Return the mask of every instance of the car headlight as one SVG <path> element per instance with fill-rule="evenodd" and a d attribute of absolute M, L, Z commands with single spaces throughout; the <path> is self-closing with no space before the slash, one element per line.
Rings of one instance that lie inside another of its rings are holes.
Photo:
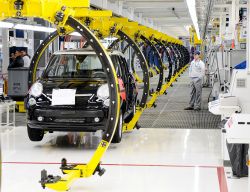
<path fill-rule="evenodd" d="M 42 93 L 43 91 L 43 85 L 41 83 L 37 82 L 33 84 L 30 89 L 29 94 L 35 97 L 39 97 Z"/>
<path fill-rule="evenodd" d="M 109 97 L 109 89 L 108 84 L 103 84 L 105 85 L 100 86 L 97 91 L 97 95 L 98 99 L 104 101 L 108 99 Z"/>

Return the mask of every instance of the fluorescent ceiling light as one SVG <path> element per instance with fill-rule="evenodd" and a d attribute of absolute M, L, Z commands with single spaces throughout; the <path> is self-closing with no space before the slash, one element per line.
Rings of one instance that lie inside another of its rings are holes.
<path fill-rule="evenodd" d="M 16 24 L 8 22 L 0 22 L 0 28 L 6 28 L 11 29 L 11 28 L 23 30 L 37 31 L 42 32 L 46 32 L 51 33 L 57 30 L 54 28 L 40 26 L 30 25 L 20 24 Z"/>
<path fill-rule="evenodd" d="M 12 28 L 16 29 L 25 30 L 37 31 L 42 32 L 46 32 L 51 33 L 57 30 L 54 28 L 45 27 L 41 26 L 28 25 L 22 24 L 17 24 Z"/>
<path fill-rule="evenodd" d="M 2 44 L 0 44 L 0 48 L 2 48 Z"/>
<path fill-rule="evenodd" d="M 0 28 L 11 28 L 15 25 L 13 23 L 5 22 L 1 22 L 0 20 Z"/>
<path fill-rule="evenodd" d="M 199 30 L 197 16 L 196 11 L 195 0 L 186 0 L 186 1 L 189 11 L 193 24 L 195 28 L 196 32 L 197 35 L 199 40 L 200 40 L 200 32 Z"/>

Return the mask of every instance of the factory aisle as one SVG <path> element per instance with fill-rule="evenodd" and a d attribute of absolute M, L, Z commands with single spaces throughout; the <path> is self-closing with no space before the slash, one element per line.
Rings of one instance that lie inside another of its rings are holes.
<path fill-rule="evenodd" d="M 211 92 L 211 88 L 203 88 L 202 101 L 201 111 L 197 112 L 198 111 L 185 111 L 184 108 L 188 106 L 189 101 L 190 97 L 190 91 L 189 84 L 188 69 L 178 80 L 177 82 L 174 82 L 173 87 L 170 87 L 167 91 L 168 94 L 163 96 L 159 97 L 156 103 L 158 107 L 145 110 L 140 120 L 140 125 L 144 128 L 161 128 L 196 129 L 217 129 L 220 122 L 220 116 L 216 116 L 212 114 L 208 111 L 208 98 Z"/>

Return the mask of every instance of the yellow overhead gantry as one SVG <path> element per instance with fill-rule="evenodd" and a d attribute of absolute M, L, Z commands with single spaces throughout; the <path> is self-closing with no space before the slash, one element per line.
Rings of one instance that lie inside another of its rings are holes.
<path fill-rule="evenodd" d="M 163 42 L 177 43 L 175 44 L 183 45 L 183 42 L 179 40 L 175 39 L 174 39 L 171 37 L 165 34 L 159 32 L 155 32 L 155 39 L 157 39 L 162 45 L 166 44 Z M 170 77 L 172 78 L 163 85 L 161 90 L 160 91 L 159 95 L 162 95 L 166 93 L 167 88 L 169 88 L 176 80 L 180 75 L 180 74 L 184 73 L 182 72 L 188 67 L 186 66 L 184 67 L 173 76 Z"/>
<path fill-rule="evenodd" d="M 61 170 L 67 175 L 62 178 L 58 176 L 54 177 L 48 177 L 45 170 L 43 171 L 41 183 L 43 187 L 47 187 L 57 191 L 65 191 L 69 189 L 73 181 L 79 178 L 89 177 L 97 172 L 101 175 L 105 172 L 100 167 L 100 161 L 111 141 L 116 129 L 118 120 L 118 116 L 120 112 L 120 97 L 118 91 L 118 80 L 111 60 L 107 53 L 96 36 L 90 31 L 94 29 L 97 36 L 101 35 L 106 36 L 112 34 L 123 32 L 126 34 L 121 33 L 125 39 L 129 37 L 137 42 L 139 37 L 143 35 L 149 38 L 152 34 L 152 30 L 148 30 L 134 22 L 130 22 L 124 18 L 114 18 L 111 11 L 106 11 L 90 10 L 90 0 L 75 1 L 77 0 L 0 0 L 0 21 L 12 17 L 38 17 L 48 21 L 57 27 L 57 31 L 47 39 L 47 41 L 43 42 L 40 50 L 36 52 L 34 58 L 31 63 L 29 78 L 29 84 L 31 85 L 36 79 L 36 71 L 38 63 L 42 54 L 51 42 L 59 35 L 65 35 L 73 31 L 79 32 L 82 36 L 86 37 L 88 42 L 96 52 L 108 76 L 108 81 L 110 93 L 111 106 L 109 112 L 108 130 L 104 134 L 102 140 L 90 161 L 84 165 L 67 165 L 67 161 L 63 160 Z M 124 126 L 124 130 L 132 130 L 137 122 L 144 109 L 144 107 L 136 111 L 135 117 L 131 122 Z M 165 38 L 170 42 L 181 43 L 171 38 Z M 133 42 L 131 46 L 136 46 Z M 94 22 L 87 22 L 92 20 Z M 102 18 L 101 20 L 97 18 Z M 148 82 L 146 82 L 148 87 Z"/>
<path fill-rule="evenodd" d="M 126 18 L 110 17 L 112 18 L 106 17 L 99 17 L 101 18 L 96 18 L 90 23 L 89 28 L 97 33 L 97 35 L 103 38 L 105 37 L 114 36 L 120 38 L 118 34 L 120 30 L 127 34 L 126 38 L 130 37 L 133 41 L 137 43 L 142 42 L 148 41 L 153 42 L 155 38 L 162 42 L 162 41 L 169 42 L 182 45 L 182 41 L 173 38 L 167 35 L 147 27 L 140 25 L 136 22 L 131 22 Z M 129 131 L 133 130 L 141 115 L 146 107 L 149 108 L 154 106 L 156 99 L 161 95 L 166 92 L 166 90 L 179 76 L 183 72 L 184 67 L 173 76 L 172 75 L 171 80 L 162 86 L 160 85 L 157 90 L 157 91 L 153 93 L 151 99 L 147 103 L 145 107 L 137 107 L 136 113 L 133 119 L 128 123 L 124 125 L 123 131 Z M 162 85 L 163 77 L 163 73 L 161 73 L 162 77 L 160 80 Z M 135 72 L 134 75 L 138 76 Z M 144 88 L 146 86 L 144 83 Z M 144 41 L 143 38 L 141 38 L 144 37 Z M 144 80 L 145 82 L 145 77 Z"/>
<path fill-rule="evenodd" d="M 146 41 L 147 43 L 151 43 L 148 38 L 153 35 L 151 30 L 140 25 L 136 22 L 131 22 L 127 20 L 129 19 L 123 18 L 119 18 L 115 17 L 109 18 L 98 17 L 90 21 L 88 27 L 92 30 L 100 37 L 105 38 L 103 37 L 115 36 L 119 38 L 123 38 L 123 39 L 132 41 L 131 45 L 133 48 L 137 48 L 137 53 L 141 58 L 141 62 L 142 62 L 141 66 L 143 70 L 144 78 L 144 89 L 143 96 L 141 104 L 137 109 L 135 114 L 132 120 L 128 123 L 124 124 L 123 131 L 129 131 L 133 130 L 141 115 L 146 107 L 150 107 L 154 104 L 162 85 L 163 77 L 163 70 L 161 70 L 160 75 L 161 76 L 160 83 L 158 87 L 158 91 L 152 95 L 152 99 L 146 104 L 149 87 L 148 73 L 146 74 L 148 70 L 148 66 L 143 54 L 135 44 L 141 41 Z M 123 35 L 126 34 L 126 36 Z"/>
<path fill-rule="evenodd" d="M 120 97 L 118 91 L 118 80 L 111 60 L 108 54 L 93 33 L 84 25 L 74 18 L 75 16 L 79 17 L 107 16 L 111 16 L 113 12 L 107 11 L 95 11 L 89 9 L 90 4 L 88 0 L 83 1 L 55 0 L 0 0 L 0 19 L 3 20 L 12 17 L 38 17 L 46 20 L 56 25 L 57 29 L 56 33 L 64 35 L 70 31 L 77 31 L 83 36 L 87 38 L 88 42 L 96 52 L 101 62 L 104 66 L 104 69 L 107 74 L 110 93 L 111 106 L 109 112 L 108 129 L 104 134 L 102 140 L 90 161 L 85 165 L 77 165 L 70 167 L 66 164 L 62 164 L 62 171 L 68 175 L 62 178 L 58 176 L 56 177 L 48 177 L 45 171 L 43 171 L 41 183 L 43 187 L 47 187 L 57 191 L 64 191 L 69 190 L 70 186 L 75 179 L 86 177 L 89 177 L 96 172 L 103 174 L 104 170 L 100 168 L 100 161 L 111 141 L 117 126 L 118 118 L 120 111 Z M 29 84 L 36 80 L 35 74 L 38 62 L 40 60 L 41 54 L 53 39 L 51 37 L 41 50 L 35 54 L 36 59 L 31 64 L 29 78 Z"/>
<path fill-rule="evenodd" d="M 109 17 L 95 17 L 89 23 L 88 27 L 95 32 L 96 35 L 101 38 L 113 36 L 120 38 L 118 34 L 122 31 L 128 36 L 124 38 L 129 38 L 138 44 L 142 42 L 148 41 L 149 43 L 153 42 L 155 38 L 162 42 L 163 41 L 181 45 L 184 44 L 180 40 L 173 38 L 167 35 L 145 26 L 140 25 L 136 22 L 129 21 L 127 18 Z M 151 99 L 147 103 L 145 107 L 138 107 L 133 119 L 129 123 L 125 124 L 123 130 L 125 131 L 129 131 L 133 130 L 145 108 L 149 108 L 155 106 L 155 102 L 158 97 L 167 91 L 165 90 L 177 79 L 184 69 L 182 69 L 172 77 L 171 76 L 171 80 L 162 86 L 163 78 L 163 73 L 161 70 L 160 84 L 158 87 L 157 91 L 153 93 Z M 134 74 L 137 79 L 141 82 L 143 82 L 135 72 Z M 148 70 L 153 73 L 152 68 Z M 143 87 L 147 86 L 147 82 Z M 145 61 L 145 65 L 148 67 Z M 83 22 L 86 23 L 86 20 Z M 144 79 L 145 82 L 145 76 Z"/>

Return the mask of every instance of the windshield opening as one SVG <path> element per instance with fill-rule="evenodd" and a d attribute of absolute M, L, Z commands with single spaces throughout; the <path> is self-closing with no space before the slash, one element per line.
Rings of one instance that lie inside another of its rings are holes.
<path fill-rule="evenodd" d="M 99 78 L 106 79 L 106 74 L 103 69 L 103 67 L 97 55 L 93 54 L 86 55 L 76 54 L 60 54 L 56 55 L 53 55 L 49 63 L 46 68 L 44 75 L 43 73 L 43 78 Z"/>

